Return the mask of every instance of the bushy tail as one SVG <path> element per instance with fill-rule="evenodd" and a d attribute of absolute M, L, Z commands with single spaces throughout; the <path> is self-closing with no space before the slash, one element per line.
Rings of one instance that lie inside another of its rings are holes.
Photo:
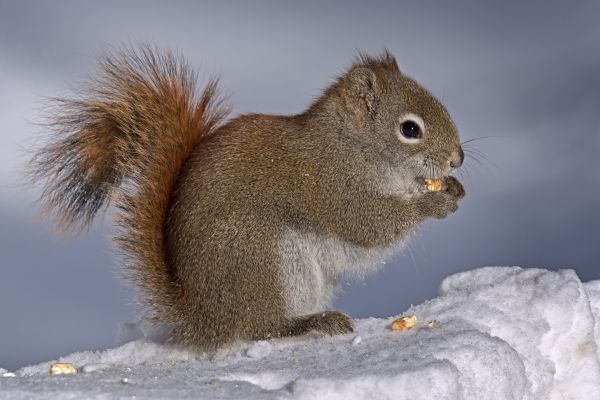
<path fill-rule="evenodd" d="M 195 93 L 196 75 L 183 61 L 169 52 L 158 52 L 147 46 L 137 50 L 126 50 L 103 57 L 101 74 L 79 98 L 55 100 L 56 112 L 49 122 L 53 135 L 50 143 L 34 155 L 29 170 L 33 181 L 44 181 L 45 185 L 41 200 L 48 212 L 54 214 L 62 230 L 89 225 L 95 215 L 112 200 L 116 204 L 118 232 L 115 242 L 127 255 L 126 272 L 144 291 L 144 303 L 152 308 L 160 320 L 169 320 L 178 296 L 167 261 L 164 233 L 169 203 L 181 167 L 199 141 L 213 132 L 227 114 L 218 97 L 216 80 L 211 81 L 199 96 Z"/>

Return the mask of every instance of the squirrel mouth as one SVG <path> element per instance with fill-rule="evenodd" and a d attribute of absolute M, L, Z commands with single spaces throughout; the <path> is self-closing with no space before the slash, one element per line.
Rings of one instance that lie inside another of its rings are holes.
<path fill-rule="evenodd" d="M 424 192 L 428 192 L 430 191 L 435 192 L 443 190 L 445 185 L 443 179 L 433 179 L 418 177 L 414 180 L 417 184 L 420 191 Z"/>

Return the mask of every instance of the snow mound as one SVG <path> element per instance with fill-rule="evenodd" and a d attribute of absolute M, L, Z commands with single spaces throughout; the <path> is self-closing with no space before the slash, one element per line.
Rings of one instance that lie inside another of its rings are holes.
<path fill-rule="evenodd" d="M 415 314 L 419 324 L 410 331 L 393 331 L 388 327 L 394 318 L 357 320 L 354 334 L 335 337 L 307 337 L 240 344 L 215 356 L 193 353 L 145 339 L 140 339 L 107 351 L 75 353 L 60 360 L 73 363 L 81 372 L 73 376 L 48 376 L 49 362 L 16 370 L 16 377 L 0 378 L 0 399 L 61 398 L 82 398 L 115 399 L 119 398 L 286 399 L 473 399 L 482 400 L 524 399 L 529 400 L 600 399 L 600 281 L 581 283 L 573 270 L 553 271 L 512 267 L 487 267 L 447 277 L 441 284 L 439 297 L 409 309 L 403 315 Z M 134 337 L 135 326 L 128 326 L 124 336 Z"/>

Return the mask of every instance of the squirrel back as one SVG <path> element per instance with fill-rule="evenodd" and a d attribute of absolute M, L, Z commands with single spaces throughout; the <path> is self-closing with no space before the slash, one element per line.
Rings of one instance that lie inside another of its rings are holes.
<path fill-rule="evenodd" d="M 57 113 L 49 123 L 54 135 L 51 143 L 36 153 L 31 162 L 29 172 L 34 181 L 43 180 L 45 184 L 42 199 L 45 211 L 54 215 L 61 230 L 88 226 L 98 212 L 112 201 L 118 210 L 116 221 L 118 232 L 114 240 L 127 257 L 125 272 L 143 291 L 142 303 L 151 308 L 156 318 L 164 322 L 170 322 L 178 312 L 177 300 L 179 293 L 175 287 L 171 269 L 166 263 L 164 229 L 168 208 L 180 169 L 199 141 L 212 134 L 227 114 L 227 109 L 221 104 L 215 80 L 210 81 L 201 94 L 197 96 L 195 74 L 187 65 L 170 52 L 158 53 L 147 46 L 138 50 L 125 50 L 105 57 L 101 65 L 101 76 L 91 84 L 80 98 L 55 100 Z"/>

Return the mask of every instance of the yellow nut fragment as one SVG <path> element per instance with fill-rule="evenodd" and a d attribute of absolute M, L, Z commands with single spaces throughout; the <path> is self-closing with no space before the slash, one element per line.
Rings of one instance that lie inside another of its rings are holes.
<path fill-rule="evenodd" d="M 49 371 L 50 375 L 76 374 L 77 370 L 72 364 L 68 363 L 55 363 L 50 366 L 50 370 Z"/>
<path fill-rule="evenodd" d="M 417 323 L 417 318 L 414 314 L 409 316 L 405 316 L 397 319 L 392 322 L 391 327 L 392 330 L 402 331 L 406 331 L 412 329 Z"/>
<path fill-rule="evenodd" d="M 440 191 L 442 188 L 442 180 L 438 179 L 425 179 L 425 180 L 427 186 L 427 190 L 430 191 Z"/>

